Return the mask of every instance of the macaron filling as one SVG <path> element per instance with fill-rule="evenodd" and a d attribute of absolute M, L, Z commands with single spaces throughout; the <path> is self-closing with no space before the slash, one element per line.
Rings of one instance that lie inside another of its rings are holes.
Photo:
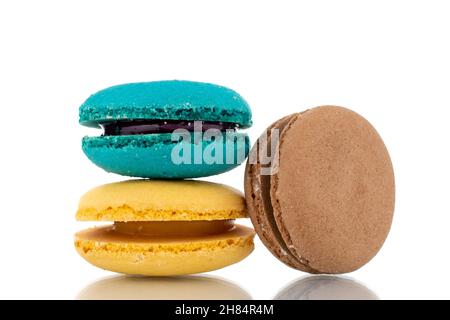
<path fill-rule="evenodd" d="M 222 132 L 229 130 L 235 131 L 240 128 L 238 123 L 215 121 L 193 121 L 185 120 L 187 121 L 175 120 L 124 120 L 120 121 L 117 121 L 98 124 L 103 130 L 103 136 L 132 135 L 167 133 L 171 133 L 178 129 L 182 129 L 190 132 L 199 131 L 204 132 L 211 129 L 218 130 Z"/>
<path fill-rule="evenodd" d="M 142 222 L 138 221 L 128 222 L 114 222 L 113 231 L 118 233 L 133 236 L 150 236 L 165 237 L 163 236 L 172 237 L 177 236 L 196 237 L 205 236 L 223 233 L 231 230 L 235 227 L 234 220 L 217 220 L 213 221 L 154 221 Z"/>

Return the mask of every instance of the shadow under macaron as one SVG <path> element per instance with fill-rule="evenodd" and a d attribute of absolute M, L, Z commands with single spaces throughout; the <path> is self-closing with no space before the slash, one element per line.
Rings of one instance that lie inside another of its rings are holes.
<path fill-rule="evenodd" d="M 250 294 L 236 284 L 222 278 L 209 276 L 191 276 L 169 277 L 160 277 L 156 278 L 152 277 L 130 276 L 115 276 L 101 279 L 90 284 L 80 291 L 76 297 L 77 300 L 252 300 Z"/>
<path fill-rule="evenodd" d="M 297 280 L 283 288 L 274 298 L 274 300 L 379 300 L 377 294 L 361 283 L 348 277 L 326 276 L 306 276 Z"/>

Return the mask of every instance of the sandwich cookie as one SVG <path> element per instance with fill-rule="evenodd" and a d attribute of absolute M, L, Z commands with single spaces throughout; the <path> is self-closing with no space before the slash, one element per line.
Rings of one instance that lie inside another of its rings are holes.
<path fill-rule="evenodd" d="M 200 181 L 134 180 L 104 185 L 93 189 L 81 198 L 76 218 L 80 221 L 113 221 L 113 224 L 81 231 L 75 235 L 75 246 L 79 254 L 90 263 L 98 267 L 119 273 L 154 276 L 162 276 L 192 274 L 216 270 L 235 263 L 243 259 L 251 253 L 254 247 L 253 242 L 254 230 L 234 223 L 234 219 L 247 217 L 247 212 L 244 197 L 239 191 L 223 185 Z"/>
<path fill-rule="evenodd" d="M 135 83 L 115 86 L 100 91 L 89 97 L 79 108 L 79 121 L 81 125 L 103 129 L 101 136 L 87 136 L 82 139 L 82 150 L 93 163 L 107 171 L 123 175 L 148 178 L 190 178 L 214 175 L 233 169 L 246 159 L 249 149 L 249 140 L 247 134 L 240 131 L 251 126 L 251 111 L 246 101 L 237 93 L 230 89 L 212 84 L 187 81 L 159 81 L 155 82 Z"/>
<path fill-rule="evenodd" d="M 378 252 L 386 239 L 392 222 L 395 198 L 395 184 L 392 164 L 387 150 L 380 136 L 370 123 L 355 112 L 341 107 L 323 106 L 300 113 L 291 115 L 277 121 L 268 128 L 252 149 L 246 168 L 245 179 L 245 194 L 250 217 L 258 235 L 271 252 L 284 263 L 294 268 L 311 273 L 338 274 L 352 272 L 369 262 Z M 264 154 L 271 154 L 271 161 L 265 161 Z"/>

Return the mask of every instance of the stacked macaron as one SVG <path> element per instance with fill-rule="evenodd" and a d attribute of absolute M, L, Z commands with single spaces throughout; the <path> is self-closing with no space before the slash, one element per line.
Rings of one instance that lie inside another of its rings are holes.
<path fill-rule="evenodd" d="M 87 99 L 80 108 L 80 124 L 103 129 L 103 135 L 83 137 L 82 148 L 87 157 L 98 166 L 109 172 L 146 179 L 131 180 L 104 185 L 87 192 L 80 200 L 77 219 L 81 221 L 112 221 L 111 225 L 80 231 L 75 236 L 75 246 L 81 256 L 95 266 L 120 273 L 162 276 L 188 274 L 210 271 L 238 262 L 250 254 L 253 249 L 254 230 L 234 224 L 234 219 L 247 217 L 246 203 L 242 193 L 228 186 L 196 180 L 180 180 L 214 175 L 233 169 L 245 160 L 249 151 L 249 140 L 247 135 L 238 130 L 251 126 L 251 112 L 249 106 L 239 94 L 227 88 L 211 84 L 186 81 L 161 81 L 128 84 L 111 87 L 96 93 Z"/>
<path fill-rule="evenodd" d="M 227 186 L 196 180 L 182 180 L 213 175 L 233 169 L 246 159 L 250 149 L 248 136 L 239 129 L 251 127 L 251 111 L 244 99 L 232 90 L 212 84 L 183 81 L 162 81 L 121 85 L 105 89 L 89 97 L 80 108 L 80 124 L 103 129 L 103 135 L 83 138 L 82 147 L 87 157 L 98 166 L 109 172 L 142 178 L 100 186 L 86 193 L 80 200 L 77 219 L 81 221 L 112 221 L 110 225 L 81 231 L 75 235 L 75 245 L 80 255 L 93 265 L 116 272 L 157 276 L 189 274 L 215 270 L 242 260 L 253 251 L 254 230 L 234 224 L 234 219 L 247 217 L 247 210 L 258 236 L 273 255 L 290 267 L 310 273 L 340 274 L 355 271 L 370 261 L 380 250 L 390 230 L 395 204 L 395 179 L 390 155 L 379 134 L 367 120 L 349 109 L 333 106 L 323 106 L 283 117 L 268 127 L 253 147 L 247 162 L 244 181 L 245 195 Z"/>

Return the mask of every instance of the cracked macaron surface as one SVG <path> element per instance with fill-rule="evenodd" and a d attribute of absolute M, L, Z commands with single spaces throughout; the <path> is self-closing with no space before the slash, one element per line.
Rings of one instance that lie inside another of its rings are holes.
<path fill-rule="evenodd" d="M 252 115 L 249 105 L 237 92 L 221 86 L 207 83 L 174 80 L 123 84 L 102 90 L 90 96 L 79 108 L 79 123 L 85 126 L 104 129 L 101 136 L 85 136 L 82 141 L 82 148 L 87 157 L 98 166 L 107 171 L 127 176 L 170 179 L 191 178 L 213 175 L 228 171 L 245 161 L 249 151 L 249 136 L 240 130 L 250 127 L 252 123 Z M 204 127 L 200 134 L 208 129 L 214 129 L 219 132 L 214 139 L 199 139 L 194 130 L 194 125 L 197 121 Z M 191 134 L 182 142 L 179 136 L 173 136 L 172 132 L 177 129 L 183 129 Z M 173 154 L 181 155 L 182 163 L 173 160 Z M 177 146 L 181 151 L 173 153 Z M 200 152 L 200 160 L 194 153 Z"/>
<path fill-rule="evenodd" d="M 200 181 L 132 180 L 100 186 L 89 191 L 81 198 L 76 219 L 83 221 L 112 221 L 113 224 L 80 231 L 75 236 L 75 246 L 78 252 L 85 260 L 98 267 L 120 273 L 156 276 L 183 275 L 211 271 L 233 264 L 245 258 L 253 251 L 254 230 L 235 224 L 234 219 L 247 217 L 246 205 L 242 193 L 232 188 L 218 184 Z"/>
<path fill-rule="evenodd" d="M 261 167 L 268 166 L 257 161 L 250 161 L 258 158 L 258 145 L 268 146 L 261 137 L 252 150 L 246 169 L 245 190 L 249 214 L 257 232 L 263 242 L 276 257 L 291 267 L 307 272 L 335 274 L 351 272 L 361 267 L 373 258 L 381 248 L 389 232 L 392 221 L 395 201 L 395 184 L 392 164 L 387 150 L 380 136 L 369 122 L 354 112 L 341 107 L 323 106 L 286 117 L 274 123 L 269 129 L 279 129 L 279 138 L 276 150 L 278 157 L 271 175 L 261 175 Z M 269 144 L 274 143 L 273 132 L 269 139 Z"/>

